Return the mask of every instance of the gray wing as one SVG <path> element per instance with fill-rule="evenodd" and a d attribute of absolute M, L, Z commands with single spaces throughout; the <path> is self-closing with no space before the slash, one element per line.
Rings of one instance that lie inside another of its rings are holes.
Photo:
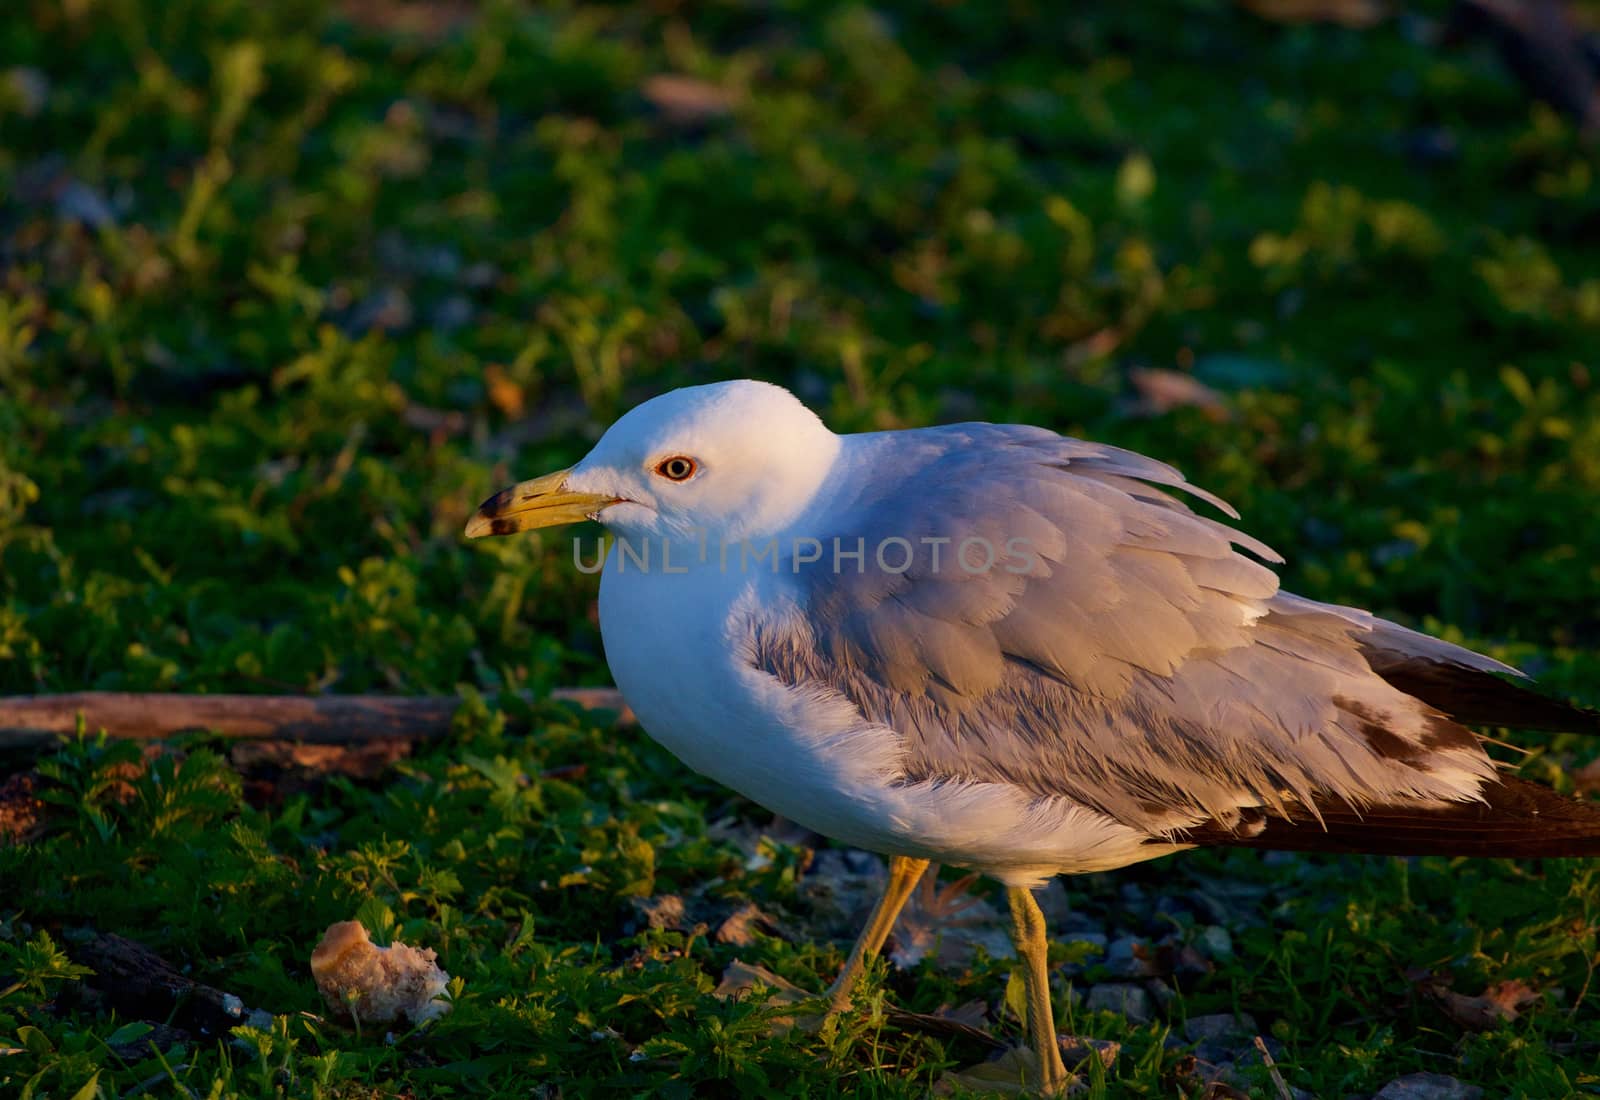
<path fill-rule="evenodd" d="M 751 622 L 751 662 L 793 687 L 839 694 L 903 738 L 904 781 L 989 781 L 1013 784 L 1041 797 L 1064 796 L 1136 827 L 1165 831 L 1195 820 L 1235 818 L 1242 807 L 1372 806 L 1419 799 L 1472 800 L 1495 769 L 1474 734 L 1374 672 L 1372 655 L 1487 674 L 1512 671 L 1492 660 L 1359 612 L 1280 593 L 1275 573 L 1236 548 L 1270 561 L 1282 560 L 1262 543 L 1192 511 L 1175 493 L 1197 496 L 1237 515 L 1168 466 L 1133 453 L 1018 426 L 968 424 L 860 438 L 842 513 L 816 562 L 787 561 L 783 570 L 795 584 L 791 606 Z M 981 545 L 953 564 L 951 552 L 970 539 L 1020 550 L 987 569 Z M 899 544 L 876 561 L 875 548 L 897 538 L 917 549 L 905 571 Z"/>

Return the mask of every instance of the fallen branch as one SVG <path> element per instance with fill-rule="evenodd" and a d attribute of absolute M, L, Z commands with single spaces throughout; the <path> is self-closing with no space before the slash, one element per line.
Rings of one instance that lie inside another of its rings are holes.
<path fill-rule="evenodd" d="M 310 744 L 352 744 L 382 739 L 419 740 L 439 738 L 447 734 L 461 699 L 449 696 L 414 696 L 349 695 L 303 696 L 163 694 L 86 692 L 0 698 L 0 750 L 45 750 L 76 731 L 80 714 L 88 731 L 104 730 L 112 737 L 145 741 L 163 740 L 187 732 L 206 731 L 231 739 L 304 742 Z M 585 709 L 615 711 L 621 723 L 635 720 L 615 688 L 565 688 L 552 691 L 551 698 L 571 702 Z"/>
<path fill-rule="evenodd" d="M 261 1021 L 237 997 L 186 977 L 148 947 L 118 935 L 90 932 L 68 949 L 73 959 L 95 971 L 87 983 L 125 1018 L 167 1023 L 202 1036 L 226 1035 L 232 1027 Z"/>

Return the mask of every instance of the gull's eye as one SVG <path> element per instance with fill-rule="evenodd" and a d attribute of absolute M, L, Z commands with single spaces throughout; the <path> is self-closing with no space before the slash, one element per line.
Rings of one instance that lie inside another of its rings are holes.
<path fill-rule="evenodd" d="M 656 465 L 655 472 L 659 475 L 671 481 L 680 482 L 687 480 L 697 472 L 697 463 L 691 458 L 679 455 L 665 458 Z"/>

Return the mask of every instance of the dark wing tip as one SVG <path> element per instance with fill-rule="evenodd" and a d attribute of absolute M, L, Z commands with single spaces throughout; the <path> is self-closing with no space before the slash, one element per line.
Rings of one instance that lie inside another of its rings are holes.
<path fill-rule="evenodd" d="M 1440 804 L 1374 806 L 1358 811 L 1342 803 L 1318 804 L 1316 816 L 1304 809 L 1299 816 L 1253 815 L 1244 829 L 1239 822 L 1208 821 L 1170 838 L 1180 843 L 1293 851 L 1420 856 L 1425 855 L 1521 858 L 1600 856 L 1600 804 L 1581 801 L 1516 776 L 1486 783 L 1480 792 L 1486 801 Z"/>
<path fill-rule="evenodd" d="M 1600 736 L 1600 712 L 1546 696 L 1491 672 L 1372 647 L 1363 647 L 1363 653 L 1374 672 L 1396 689 L 1431 706 L 1460 723 L 1582 733 Z"/>

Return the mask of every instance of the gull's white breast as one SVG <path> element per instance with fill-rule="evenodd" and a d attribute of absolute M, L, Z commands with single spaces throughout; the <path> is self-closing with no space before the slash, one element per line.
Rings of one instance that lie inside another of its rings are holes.
<path fill-rule="evenodd" d="M 1148 837 L 1085 808 L 1058 799 L 1040 800 L 1002 783 L 907 782 L 903 779 L 901 738 L 893 730 L 867 720 L 855 706 L 829 689 L 791 689 L 749 661 L 749 622 L 790 598 L 784 578 L 760 567 L 719 569 L 715 561 L 682 574 L 640 570 L 632 561 L 619 562 L 614 546 L 602 579 L 599 608 L 607 659 L 618 686 L 648 733 L 690 767 L 772 810 L 830 838 L 879 852 L 929 858 L 982 870 L 1011 883 L 1030 884 L 1059 871 L 1084 871 L 1124 865 L 1172 849 L 1144 844 Z M 674 565 L 692 555 L 674 551 Z"/>
<path fill-rule="evenodd" d="M 887 782 L 898 760 L 898 746 L 887 730 L 867 730 L 854 708 L 812 708 L 745 659 L 737 636 L 745 609 L 761 598 L 762 574 L 705 567 L 682 574 L 641 571 L 631 562 L 618 563 L 614 549 L 601 581 L 600 618 L 608 662 L 619 688 L 647 731 L 689 767 L 818 832 L 861 845 L 881 840 L 874 825 L 873 792 Z"/>

